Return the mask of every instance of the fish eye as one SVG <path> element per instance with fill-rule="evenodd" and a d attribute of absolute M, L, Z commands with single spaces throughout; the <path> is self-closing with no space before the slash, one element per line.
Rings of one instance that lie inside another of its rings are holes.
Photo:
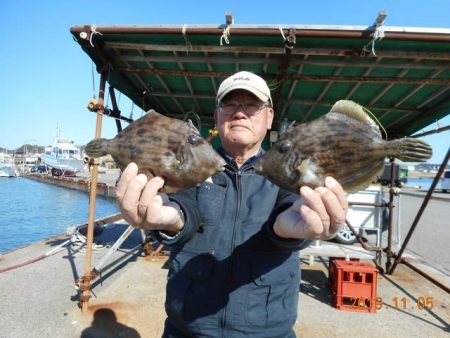
<path fill-rule="evenodd" d="M 282 142 L 279 147 L 279 151 L 282 153 L 284 153 L 288 151 L 292 148 L 292 142 L 288 140 L 283 142 Z"/>
<path fill-rule="evenodd" d="M 202 139 L 200 136 L 196 135 L 189 135 L 187 140 L 189 144 L 193 144 L 192 145 L 200 143 Z"/>

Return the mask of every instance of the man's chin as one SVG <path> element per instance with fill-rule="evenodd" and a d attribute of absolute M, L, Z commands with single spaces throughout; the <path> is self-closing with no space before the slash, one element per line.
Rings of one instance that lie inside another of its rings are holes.
<path fill-rule="evenodd" d="M 243 133 L 244 134 L 238 135 L 231 135 L 233 136 L 229 138 L 230 143 L 238 145 L 245 145 L 251 142 L 252 140 L 252 139 L 247 133 L 247 135 Z"/>

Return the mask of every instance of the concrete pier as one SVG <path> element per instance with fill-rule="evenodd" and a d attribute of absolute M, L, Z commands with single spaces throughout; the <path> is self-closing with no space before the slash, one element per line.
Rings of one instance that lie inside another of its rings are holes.
<path fill-rule="evenodd" d="M 90 172 L 86 170 L 84 170 L 76 174 L 78 176 L 72 177 L 54 176 L 43 173 L 30 173 L 22 176 L 24 177 L 46 183 L 52 184 L 71 189 L 82 191 L 89 192 Z M 97 194 L 105 197 L 116 198 L 116 189 L 115 185 L 120 175 L 120 169 L 112 169 L 98 174 Z"/>
<path fill-rule="evenodd" d="M 46 254 L 60 246 L 58 250 L 38 261 L 0 273 L 0 317 L 1 337 L 56 337 L 113 336 L 120 330 L 130 337 L 160 337 L 163 331 L 165 316 L 164 305 L 167 270 L 164 256 L 144 256 L 141 244 L 141 233 L 135 229 L 132 234 L 111 257 L 104 272 L 92 285 L 92 295 L 87 313 L 78 309 L 78 292 L 75 288 L 76 281 L 82 274 L 85 257 L 85 245 L 80 241 L 67 242 L 71 237 L 66 234 L 53 237 L 3 254 L 0 258 L 0 270 Z M 329 280 L 329 257 L 347 257 L 369 262 L 374 258 L 358 245 L 341 245 L 331 242 L 323 242 L 301 251 L 302 279 L 299 294 L 299 314 L 295 329 L 297 337 L 396 337 L 448 337 L 450 330 L 450 299 L 448 294 L 401 263 L 392 276 L 379 272 L 377 280 L 377 297 L 380 306 L 377 312 L 337 310 L 333 303 L 332 285 Z M 450 276 L 448 272 L 448 210 L 450 194 L 436 194 L 431 201 L 408 248 L 408 260 L 445 285 L 450 285 Z M 121 220 L 107 225 L 101 235 L 95 238 L 93 264 L 102 260 L 108 250 L 128 227 L 125 221 Z M 394 209 L 401 211 L 401 239 L 408 229 L 423 199 L 423 192 L 404 191 Z M 84 172 L 74 178 L 62 178 L 40 175 L 26 176 L 29 178 L 74 189 L 87 191 L 88 173 Z M 119 172 L 99 173 L 100 187 L 108 187 L 101 192 L 111 197 Z"/>

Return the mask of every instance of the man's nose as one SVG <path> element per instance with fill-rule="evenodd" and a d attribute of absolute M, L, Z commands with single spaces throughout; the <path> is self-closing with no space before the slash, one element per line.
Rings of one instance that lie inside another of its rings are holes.
<path fill-rule="evenodd" d="M 247 116 L 244 111 L 245 110 L 237 108 L 233 114 L 232 117 L 232 119 L 243 119 L 247 117 Z"/>
<path fill-rule="evenodd" d="M 244 109 L 244 105 L 239 103 L 235 108 L 234 112 L 232 117 L 235 118 L 245 118 L 247 116 Z"/>

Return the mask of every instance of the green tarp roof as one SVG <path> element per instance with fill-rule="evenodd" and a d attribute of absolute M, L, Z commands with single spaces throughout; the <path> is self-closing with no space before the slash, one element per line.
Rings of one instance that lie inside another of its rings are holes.
<path fill-rule="evenodd" d="M 106 71 L 109 84 L 124 94 L 144 110 L 153 109 L 169 116 L 181 118 L 190 112 L 195 112 L 200 117 L 203 128 L 213 127 L 213 113 L 217 88 L 222 80 L 233 73 L 242 70 L 255 72 L 267 80 L 271 89 L 276 113 L 276 129 L 284 117 L 301 122 L 317 118 L 326 113 L 337 99 L 350 99 L 363 105 L 375 115 L 387 131 L 389 139 L 410 135 L 450 113 L 450 29 L 438 29 L 391 27 L 382 27 L 376 31 L 374 27 L 293 25 L 284 27 L 277 25 L 232 25 L 225 31 L 226 25 L 126 26 L 86 26 L 72 26 L 71 31 L 76 41 L 95 63 L 98 71 Z"/>

